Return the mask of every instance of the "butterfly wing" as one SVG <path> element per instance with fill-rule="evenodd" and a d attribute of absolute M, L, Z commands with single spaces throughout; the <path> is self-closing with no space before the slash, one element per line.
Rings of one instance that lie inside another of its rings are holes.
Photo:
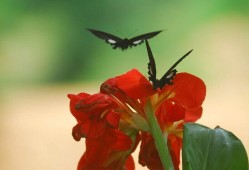
<path fill-rule="evenodd" d="M 174 84 L 170 81 L 172 81 L 176 74 L 177 70 L 175 69 L 174 68 L 185 58 L 193 51 L 193 49 L 188 52 L 182 57 L 173 65 L 171 67 L 163 76 L 159 81 L 158 83 L 158 87 L 161 89 L 167 84 Z"/>
<path fill-rule="evenodd" d="M 143 43 L 145 39 L 146 40 L 149 39 L 157 35 L 163 31 L 164 30 L 159 30 L 161 31 L 157 31 L 144 34 L 137 36 L 133 38 L 129 39 L 130 45 L 129 43 L 130 47 L 132 46 L 135 46 Z"/>
<path fill-rule="evenodd" d="M 118 43 L 122 41 L 122 39 L 118 37 L 108 33 L 92 29 L 86 29 L 89 31 L 97 37 L 104 40 L 109 44 L 110 44 L 115 47 L 116 43 Z"/>
<path fill-rule="evenodd" d="M 154 88 L 158 81 L 156 78 L 156 66 L 155 62 L 151 49 L 147 40 L 145 39 L 147 51 L 149 57 L 148 70 L 149 77 L 148 77 L 149 79 L 152 83 Z"/>

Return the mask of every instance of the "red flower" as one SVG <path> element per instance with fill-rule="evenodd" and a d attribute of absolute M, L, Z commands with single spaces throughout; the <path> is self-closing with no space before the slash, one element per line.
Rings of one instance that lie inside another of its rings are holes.
<path fill-rule="evenodd" d="M 73 131 L 73 135 L 76 140 L 80 140 L 81 137 L 94 138 L 99 137 L 97 136 L 102 136 L 108 128 L 117 128 L 118 126 L 119 121 L 120 117 L 120 114 L 119 114 L 113 110 L 117 106 L 109 96 L 104 94 L 98 94 L 90 95 L 85 93 L 81 93 L 77 95 L 70 94 L 67 96 L 71 99 L 70 104 L 70 108 L 73 115 L 74 115 L 78 122 L 78 124 L 74 127 Z"/>
<path fill-rule="evenodd" d="M 100 93 L 92 95 L 81 93 L 77 95 L 67 95 L 70 99 L 70 108 L 78 123 L 73 129 L 73 135 L 76 141 L 83 137 L 86 137 L 86 150 L 79 163 L 78 169 L 118 169 L 134 169 L 134 165 L 130 154 L 135 150 L 140 139 L 139 133 L 141 136 L 141 145 L 139 157 L 139 163 L 151 169 L 164 169 L 161 162 L 152 137 L 150 133 L 150 129 L 144 109 L 147 101 L 151 103 L 162 132 L 167 135 L 168 146 L 175 169 L 179 169 L 180 157 L 180 150 L 182 146 L 183 122 L 193 122 L 199 119 L 202 113 L 202 103 L 205 97 L 206 87 L 202 80 L 188 73 L 180 73 L 176 75 L 173 81 L 174 85 L 167 85 L 161 90 L 154 90 L 149 81 L 137 70 L 133 69 L 125 74 L 105 81 L 101 86 Z"/>
<path fill-rule="evenodd" d="M 127 159 L 130 155 L 130 149 L 132 145 L 132 142 L 130 138 L 123 133 L 116 129 L 108 129 L 108 132 L 105 133 L 105 135 L 94 139 L 90 139 L 86 138 L 86 150 L 80 161 L 78 165 L 78 170 L 93 169 L 109 169 L 118 170 L 123 168 Z"/>
<path fill-rule="evenodd" d="M 107 95 L 99 93 L 98 94 L 90 95 L 85 93 L 81 93 L 77 95 L 70 94 L 67 96 L 71 99 L 70 104 L 70 108 L 72 113 L 75 117 L 79 123 L 73 128 L 73 136 L 75 140 L 79 141 L 82 137 L 86 137 L 86 150 L 80 161 L 78 165 L 78 170 L 93 169 L 122 169 L 123 166 L 128 167 L 132 170 L 132 158 L 128 159 L 132 150 L 133 142 L 129 136 L 118 130 L 118 127 L 120 118 L 120 114 L 114 111 L 117 105 L 112 98 Z"/>
<path fill-rule="evenodd" d="M 199 119 L 202 113 L 202 103 L 205 97 L 206 89 L 204 82 L 200 79 L 188 73 L 180 73 L 176 75 L 173 81 L 174 85 L 167 85 L 161 90 L 155 91 L 150 83 L 141 73 L 134 69 L 125 74 L 109 80 L 102 85 L 102 92 L 110 93 L 120 99 L 121 94 L 126 94 L 126 97 L 121 97 L 122 100 L 130 105 L 135 110 L 144 116 L 143 110 L 140 108 L 144 108 L 145 100 L 149 98 L 150 99 L 157 118 L 162 131 L 168 134 L 168 145 L 175 168 L 178 169 L 180 161 L 180 150 L 182 146 L 182 128 L 184 122 L 193 122 Z M 140 163 L 145 166 L 145 165 L 150 169 L 164 169 L 161 163 L 156 149 L 154 144 L 154 140 L 148 132 L 142 132 L 142 141 L 139 158 Z M 138 104 L 133 101 L 139 101 Z"/>

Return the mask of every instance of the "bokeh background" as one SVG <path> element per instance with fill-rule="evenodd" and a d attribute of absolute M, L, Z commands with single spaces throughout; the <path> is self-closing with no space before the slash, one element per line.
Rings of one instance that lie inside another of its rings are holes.
<path fill-rule="evenodd" d="M 9 170 L 17 169 L 22 170 L 32 169 L 39 170 L 54 170 L 58 169 L 69 170 L 76 169 L 77 163 L 84 150 L 84 141 L 75 142 L 71 136 L 71 130 L 76 122 L 69 111 L 69 101 L 66 96 L 69 93 L 87 92 L 91 93 L 98 92 L 100 84 L 108 78 L 124 73 L 133 68 L 137 68 L 146 75 L 148 59 L 144 44 L 125 51 L 111 49 L 111 47 L 87 32 L 85 28 L 94 28 L 114 34 L 118 36 L 130 38 L 143 33 L 165 29 L 161 34 L 149 41 L 157 64 L 158 76 L 162 75 L 173 63 L 190 49 L 194 49 L 193 53 L 177 67 L 179 72 L 188 72 L 198 76 L 204 80 L 207 86 L 207 96 L 203 105 L 204 109 L 203 116 L 198 122 L 212 128 L 218 125 L 232 132 L 241 139 L 245 147 L 249 151 L 249 48 L 249 1 L 245 0 L 234 1 L 230 0 L 211 0 L 207 1 L 189 0 L 176 1 L 170 0 L 107 0 L 103 1 L 89 0 L 1 0 L 0 5 L 0 141 L 0 169 Z M 147 169 L 141 167 L 137 164 L 137 169 Z M 134 156 L 137 161 L 136 152 Z"/>

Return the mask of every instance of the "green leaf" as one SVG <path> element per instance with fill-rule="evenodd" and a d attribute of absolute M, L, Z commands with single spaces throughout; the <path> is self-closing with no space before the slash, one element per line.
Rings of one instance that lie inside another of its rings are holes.
<path fill-rule="evenodd" d="M 184 125 L 183 144 L 183 149 L 182 154 L 183 158 L 183 170 L 248 170 L 248 159 L 245 148 L 241 142 L 234 134 L 223 129 L 219 127 L 214 128 L 216 129 L 211 129 L 202 125 L 197 124 L 193 123 L 189 123 Z"/>

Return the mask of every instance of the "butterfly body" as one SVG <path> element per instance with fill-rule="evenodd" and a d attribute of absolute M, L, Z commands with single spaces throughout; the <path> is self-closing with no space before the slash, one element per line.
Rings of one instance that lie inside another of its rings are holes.
<path fill-rule="evenodd" d="M 143 43 L 145 39 L 146 40 L 149 39 L 155 36 L 161 32 L 162 32 L 162 30 L 148 33 L 140 35 L 130 39 L 126 38 L 123 38 L 123 39 L 111 34 L 105 32 L 92 29 L 86 29 L 89 31 L 97 37 L 101 39 L 105 40 L 106 43 L 110 44 L 113 48 L 114 49 L 120 48 L 121 50 L 125 50 L 134 46 L 136 46 Z"/>
<path fill-rule="evenodd" d="M 148 42 L 149 41 L 145 40 L 146 41 L 146 45 L 149 58 L 148 69 L 149 79 L 152 83 L 154 89 L 162 89 L 166 84 L 171 85 L 173 84 L 172 80 L 173 80 L 177 72 L 177 70 L 175 68 L 180 62 L 192 52 L 192 50 L 191 50 L 188 52 L 182 57 L 174 64 L 171 67 L 163 76 L 160 80 L 156 78 L 156 66 L 154 58 Z"/>

